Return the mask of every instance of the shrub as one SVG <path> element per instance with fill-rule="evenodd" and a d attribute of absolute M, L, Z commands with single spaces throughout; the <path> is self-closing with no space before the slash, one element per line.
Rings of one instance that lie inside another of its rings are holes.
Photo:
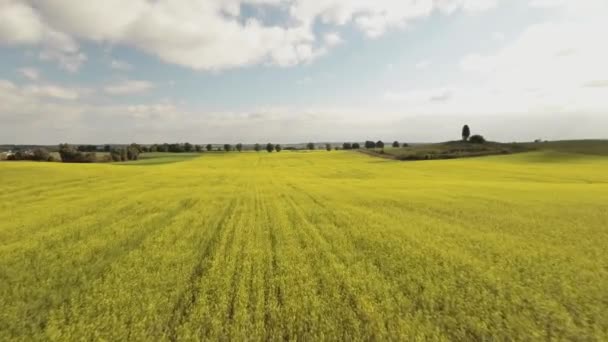
<path fill-rule="evenodd" d="M 383 149 L 384 147 L 384 143 L 380 140 L 375 143 L 375 147 L 378 148 Z"/>
<path fill-rule="evenodd" d="M 345 142 L 344 144 L 343 142 L 343 149 L 346 150 L 351 150 L 353 147 L 351 143 L 349 143 Z"/>
<path fill-rule="evenodd" d="M 402 147 L 409 147 L 409 144 L 405 143 L 404 144 L 403 142 Z"/>
<path fill-rule="evenodd" d="M 486 142 L 485 138 L 483 136 L 479 135 L 474 135 L 469 138 L 469 142 L 473 143 L 474 144 L 482 144 Z"/>
<path fill-rule="evenodd" d="M 394 141 L 392 145 L 393 148 L 398 148 L 400 145 L 398 141 Z"/>
<path fill-rule="evenodd" d="M 277 152 L 281 152 L 282 148 L 280 144 L 276 144 L 278 145 L 275 145 L 275 151 Z"/>
<path fill-rule="evenodd" d="M 353 143 L 352 145 L 352 149 L 359 149 L 360 147 L 359 143 Z"/>
<path fill-rule="evenodd" d="M 365 146 L 366 149 L 372 149 L 376 147 L 376 143 L 372 141 L 366 141 L 364 146 Z"/>

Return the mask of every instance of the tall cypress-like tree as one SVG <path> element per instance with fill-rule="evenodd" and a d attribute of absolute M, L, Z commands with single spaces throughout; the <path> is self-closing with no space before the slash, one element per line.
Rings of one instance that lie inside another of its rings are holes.
<path fill-rule="evenodd" d="M 471 135 L 469 126 L 468 125 L 464 125 L 462 129 L 462 137 L 463 141 L 467 141 Z"/>

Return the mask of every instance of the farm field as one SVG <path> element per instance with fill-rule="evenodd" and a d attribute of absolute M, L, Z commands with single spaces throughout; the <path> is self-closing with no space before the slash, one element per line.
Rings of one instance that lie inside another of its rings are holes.
<path fill-rule="evenodd" d="M 346 151 L 295 153 L 210 153 L 158 163 L 159 158 L 145 159 L 125 165 L 0 162 L 0 340 L 111 340 L 345 340 L 608 340 L 608 156 L 545 151 L 469 159 L 414 162 L 399 162 Z"/>

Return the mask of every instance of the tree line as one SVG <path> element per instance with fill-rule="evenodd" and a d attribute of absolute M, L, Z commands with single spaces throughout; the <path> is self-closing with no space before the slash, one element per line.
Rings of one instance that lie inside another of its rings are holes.
<path fill-rule="evenodd" d="M 112 161 L 116 162 L 138 160 L 141 153 L 156 152 L 186 153 L 193 152 L 213 151 L 214 147 L 211 143 L 204 146 L 186 142 L 184 143 L 166 143 L 147 145 L 140 145 L 135 143 L 125 146 L 104 145 L 102 149 L 97 145 L 79 145 L 75 146 L 65 143 L 59 145 L 59 154 L 62 162 L 71 163 L 90 163 L 99 161 L 95 152 L 101 151 L 109 153 L 100 161 Z M 31 150 L 15 152 L 6 158 L 9 160 L 54 161 L 54 158 L 46 148 L 38 147 Z M 472 135 L 469 125 L 464 125 L 461 132 L 462 141 L 477 144 L 482 144 L 486 141 L 484 137 L 478 134 Z M 324 143 L 324 147 L 328 152 L 333 149 L 354 150 L 360 149 L 361 145 L 357 142 L 345 142 L 340 146 L 333 146 L 329 143 Z M 257 143 L 253 145 L 253 150 L 257 152 L 264 150 L 268 152 L 281 152 L 284 148 L 279 144 L 267 143 L 265 146 Z M 235 145 L 227 144 L 216 147 L 216 151 L 223 151 L 227 152 L 236 151 L 240 152 L 244 150 L 244 146 L 241 142 Z M 386 144 L 380 140 L 376 141 L 368 140 L 363 143 L 364 149 L 380 149 L 382 153 Z M 408 147 L 408 143 L 401 143 L 393 140 L 392 148 Z M 306 150 L 314 150 L 321 147 L 310 141 L 306 146 Z M 287 147 L 286 150 L 295 150 L 295 147 Z"/>

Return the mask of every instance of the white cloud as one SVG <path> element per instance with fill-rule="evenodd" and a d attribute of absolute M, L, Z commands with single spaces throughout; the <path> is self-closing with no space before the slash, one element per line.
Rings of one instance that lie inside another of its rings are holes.
<path fill-rule="evenodd" d="M 334 32 L 329 33 L 325 34 L 324 38 L 326 45 L 330 47 L 338 45 L 342 43 L 343 41 L 339 34 Z"/>
<path fill-rule="evenodd" d="M 608 88 L 608 80 L 594 80 L 592 81 L 587 82 L 582 86 L 586 87 L 593 88 Z"/>
<path fill-rule="evenodd" d="M 0 4 L 0 42 L 7 44 L 32 44 L 37 43 L 42 39 L 45 28 L 41 21 L 37 12 L 29 6 L 23 3 L 16 1 L 2 1 Z"/>
<path fill-rule="evenodd" d="M 390 103 L 397 103 L 407 107 L 409 111 L 417 113 L 461 115 L 465 113 L 490 115 L 497 116 L 516 113 L 539 115 L 543 113 L 605 113 L 608 109 L 607 93 L 608 81 L 608 46 L 597 41 L 597 32 L 608 32 L 608 24 L 600 12 L 590 11 L 583 16 L 580 12 L 568 12 L 568 15 L 532 25 L 513 41 L 492 54 L 470 54 L 461 59 L 462 80 L 444 88 L 412 89 L 408 91 L 391 90 L 384 94 L 384 99 Z"/>
<path fill-rule="evenodd" d="M 298 80 L 296 83 L 296 84 L 300 85 L 304 85 L 312 83 L 313 81 L 312 77 L 311 77 L 308 76 Z"/>
<path fill-rule="evenodd" d="M 6 80 L 0 80 L 0 93 L 3 93 L 8 96 L 13 97 L 20 97 L 36 99 L 44 99 L 71 100 L 75 100 L 80 98 L 80 94 L 87 91 L 84 89 L 75 89 L 53 84 L 29 84 L 21 86 L 17 86 L 13 82 Z"/>
<path fill-rule="evenodd" d="M 591 81 L 608 79 L 608 66 L 605 62 L 608 58 L 608 46 L 598 43 L 596 39 L 597 32 L 608 32 L 608 24 L 601 20 L 586 19 L 578 22 L 549 22 L 531 26 L 514 42 L 495 54 L 489 55 L 471 55 L 464 58 L 461 64 L 463 70 L 475 73 L 486 79 L 490 86 L 497 89 L 511 91 L 531 89 L 538 89 L 541 95 L 534 99 L 534 103 L 543 103 L 564 106 L 581 105 L 608 108 L 608 101 L 595 97 L 589 97 L 589 90 L 581 89 L 580 84 L 590 84 Z"/>
<path fill-rule="evenodd" d="M 491 37 L 492 37 L 493 40 L 498 41 L 504 41 L 505 39 L 505 34 L 501 32 L 493 32 Z"/>
<path fill-rule="evenodd" d="M 124 71 L 128 71 L 133 69 L 133 67 L 130 63 L 123 61 L 115 59 L 114 59 L 110 62 L 110 66 L 112 69 Z"/>
<path fill-rule="evenodd" d="M 458 9 L 471 12 L 487 9 L 495 5 L 496 0 L 318 0 L 210 0 L 206 1 L 190 0 L 175 1 L 163 0 L 152 1 L 144 0 L 107 0 L 92 7 L 87 2 L 71 0 L 5 0 L 0 10 L 0 42 L 12 44 L 38 45 L 44 48 L 40 58 L 57 61 L 65 70 L 76 71 L 87 59 L 73 39 L 131 46 L 156 56 L 166 62 L 203 70 L 219 70 L 263 63 L 285 66 L 309 62 L 317 58 L 342 41 L 341 37 L 335 33 L 315 33 L 314 23 L 319 20 L 333 26 L 353 24 L 370 37 L 380 36 L 389 29 L 403 27 L 411 21 L 429 16 L 433 12 L 451 13 Z M 242 4 L 269 6 L 286 15 L 285 25 L 265 25 L 261 19 L 243 17 L 239 11 Z"/>
<path fill-rule="evenodd" d="M 43 97 L 64 100 L 75 100 L 79 98 L 79 93 L 75 90 L 59 86 L 53 85 L 27 85 L 22 88 L 23 93 L 29 96 Z"/>
<path fill-rule="evenodd" d="M 129 80 L 114 84 L 104 87 L 104 91 L 108 94 L 115 95 L 126 95 L 143 93 L 148 91 L 154 88 L 156 86 L 152 83 L 147 81 L 137 80 Z"/>
<path fill-rule="evenodd" d="M 415 65 L 416 70 L 417 69 L 424 69 L 428 68 L 431 64 L 431 62 L 427 60 L 424 60 L 419 62 Z"/>
<path fill-rule="evenodd" d="M 40 73 L 37 69 L 29 67 L 24 67 L 26 68 L 22 68 L 18 69 L 18 71 L 22 76 L 31 81 L 36 81 L 40 79 Z"/>
<path fill-rule="evenodd" d="M 0 44 L 19 45 L 38 45 L 41 49 L 39 56 L 41 60 L 49 60 L 57 62 L 63 68 L 71 72 L 76 72 L 86 60 L 86 56 L 80 51 L 78 45 L 70 35 L 56 30 L 50 27 L 44 20 L 40 13 L 24 1 L 7 0 L 0 2 Z"/>

